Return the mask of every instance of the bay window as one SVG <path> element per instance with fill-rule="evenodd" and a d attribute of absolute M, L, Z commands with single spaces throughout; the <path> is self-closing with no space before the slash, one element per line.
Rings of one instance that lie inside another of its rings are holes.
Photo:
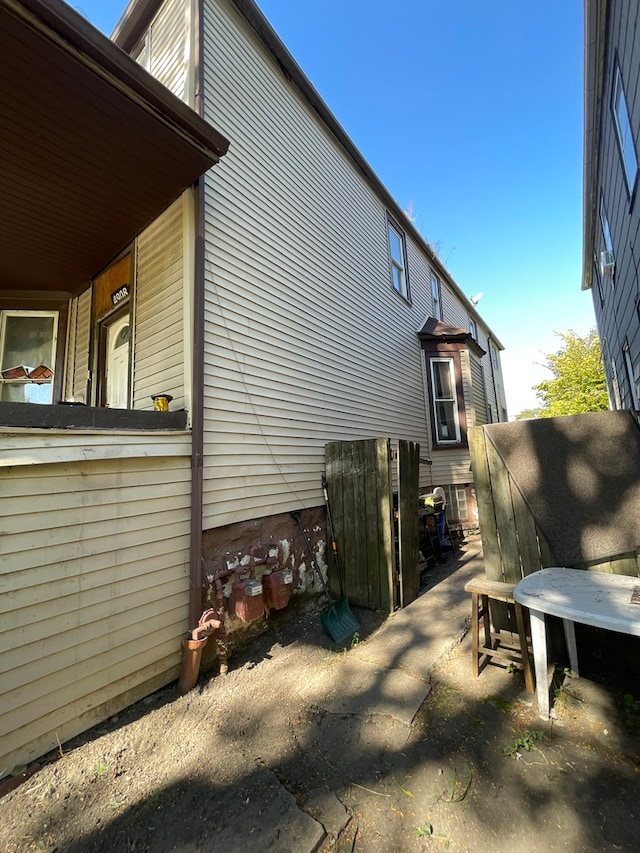
<path fill-rule="evenodd" d="M 430 362 L 431 384 L 436 443 L 440 445 L 444 444 L 459 443 L 461 439 L 460 423 L 457 398 L 454 363 L 453 358 L 432 358 Z"/>

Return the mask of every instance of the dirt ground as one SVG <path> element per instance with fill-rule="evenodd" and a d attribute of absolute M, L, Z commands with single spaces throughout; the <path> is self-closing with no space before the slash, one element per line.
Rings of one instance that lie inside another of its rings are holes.
<path fill-rule="evenodd" d="M 554 696 L 558 719 L 545 723 L 537 717 L 535 699 L 525 692 L 522 676 L 490 665 L 477 680 L 471 677 L 469 635 L 436 666 L 431 691 L 409 728 L 387 717 L 335 715 L 302 700 L 300 691 L 320 670 L 333 666 L 350 651 L 334 649 L 320 626 L 317 612 L 272 621 L 266 633 L 232 658 L 228 676 L 204 675 L 193 692 L 180 698 L 174 683 L 67 745 L 32 777 L 0 800 L 0 850 L 81 853 L 120 851 L 276 851 L 300 853 L 316 848 L 323 853 L 383 853 L 447 849 L 483 852 L 637 850 L 640 843 L 640 689 L 624 680 L 606 688 L 589 679 L 563 679 Z M 381 616 L 354 609 L 361 623 L 360 643 L 380 626 Z"/>

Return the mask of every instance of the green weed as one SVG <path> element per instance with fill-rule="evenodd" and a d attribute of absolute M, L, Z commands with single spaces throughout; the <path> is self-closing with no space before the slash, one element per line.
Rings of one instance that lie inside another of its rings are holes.
<path fill-rule="evenodd" d="M 512 758 L 518 759 L 522 757 L 522 752 L 527 752 L 536 751 L 546 760 L 544 754 L 537 744 L 538 741 L 549 740 L 545 733 L 539 730 L 530 730 L 526 729 L 521 735 L 516 738 L 512 744 L 504 749 L 504 754 Z"/>
<path fill-rule="evenodd" d="M 421 826 L 415 827 L 414 830 L 416 834 L 419 838 L 423 838 L 427 837 L 442 841 L 444 849 L 448 849 L 450 845 L 450 840 L 445 836 L 436 834 L 432 825 L 428 820 Z"/>
<path fill-rule="evenodd" d="M 502 697 L 498 696 L 488 697 L 486 701 L 493 705 L 497 710 L 507 713 L 511 708 L 511 702 Z"/>
<path fill-rule="evenodd" d="M 448 786 L 447 790 L 437 797 L 436 801 L 440 800 L 445 802 L 454 803 L 463 801 L 466 797 L 471 787 L 473 776 L 471 768 L 466 764 L 464 774 L 462 778 L 458 777 L 456 768 L 454 768 L 453 774 Z"/>

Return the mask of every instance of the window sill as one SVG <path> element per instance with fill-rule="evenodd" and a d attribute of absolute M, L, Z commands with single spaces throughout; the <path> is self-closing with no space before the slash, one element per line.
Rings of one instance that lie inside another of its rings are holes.
<path fill-rule="evenodd" d="M 464 450 L 468 449 L 468 443 L 466 440 L 462 440 L 458 442 L 454 442 L 447 444 L 435 444 L 432 449 L 433 451 Z"/>
<path fill-rule="evenodd" d="M 396 289 L 395 287 L 391 286 L 391 291 L 406 304 L 410 307 L 412 306 L 412 302 L 409 295 L 405 295 Z"/>
<path fill-rule="evenodd" d="M 91 429 L 157 431 L 175 430 L 184 431 L 187 426 L 187 411 L 163 412 L 100 408 L 80 405 L 56 404 L 50 405 L 27 403 L 0 402 L 0 427 L 40 429 Z"/>

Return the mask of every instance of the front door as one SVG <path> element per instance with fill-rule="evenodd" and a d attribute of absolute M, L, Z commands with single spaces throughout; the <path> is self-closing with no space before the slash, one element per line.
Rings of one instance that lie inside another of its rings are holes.
<path fill-rule="evenodd" d="M 130 322 L 128 314 L 114 321 L 106 328 L 106 363 L 105 368 L 106 378 L 106 394 L 105 405 L 111 408 L 128 408 L 129 383 Z"/>

